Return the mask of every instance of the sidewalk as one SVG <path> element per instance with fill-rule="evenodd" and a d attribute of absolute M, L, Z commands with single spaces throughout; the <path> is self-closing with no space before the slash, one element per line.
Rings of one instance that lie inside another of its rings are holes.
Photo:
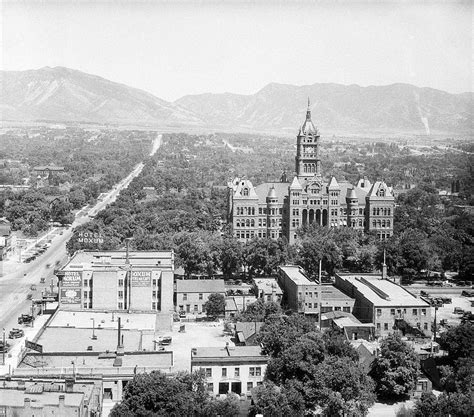
<path fill-rule="evenodd" d="M 0 271 L 0 277 L 8 274 L 16 270 L 20 267 L 25 264 L 24 262 L 19 260 L 20 253 L 20 249 L 17 244 L 12 253 L 9 254 L 7 259 L 1 262 Z M 57 236 L 58 227 L 53 227 L 41 235 L 36 238 L 24 239 L 27 243 L 26 247 L 21 248 L 21 254 L 22 260 L 26 258 L 26 254 L 30 251 L 35 248 L 37 244 L 44 244 L 43 240 Z"/>
<path fill-rule="evenodd" d="M 16 343 L 9 351 L 5 353 L 5 364 L 0 366 L 0 375 L 10 374 L 12 370 L 16 368 L 18 364 L 19 358 L 22 352 L 25 348 L 25 340 L 33 341 L 36 336 L 41 330 L 44 326 L 48 319 L 50 318 L 51 314 L 43 314 L 36 317 L 34 323 L 33 327 L 24 326 L 26 327 L 20 327 L 25 331 L 25 336 L 20 339 L 15 339 L 20 341 Z M 11 339 L 8 339 L 8 334 L 6 334 L 6 341 L 11 343 Z M 0 352 L 0 360 L 2 355 Z"/>

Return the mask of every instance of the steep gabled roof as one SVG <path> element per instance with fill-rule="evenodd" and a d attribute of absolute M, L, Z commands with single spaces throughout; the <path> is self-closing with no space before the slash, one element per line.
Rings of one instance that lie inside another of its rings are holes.
<path fill-rule="evenodd" d="M 369 192 L 368 193 L 368 197 L 382 197 L 378 195 L 381 190 L 385 191 L 384 192 L 384 197 L 392 197 L 393 199 L 393 195 L 390 189 L 384 181 L 376 181 L 372 186 Z"/>
<path fill-rule="evenodd" d="M 290 186 L 291 189 L 302 189 L 302 186 L 299 181 L 297 176 L 295 176 Z"/>
<path fill-rule="evenodd" d="M 331 190 L 339 190 L 340 188 L 339 184 L 334 176 L 333 176 L 330 181 L 328 185 L 328 189 Z"/>

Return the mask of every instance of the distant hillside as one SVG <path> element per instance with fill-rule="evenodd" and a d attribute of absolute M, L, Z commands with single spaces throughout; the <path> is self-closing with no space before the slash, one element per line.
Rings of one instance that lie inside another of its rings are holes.
<path fill-rule="evenodd" d="M 346 86 L 335 84 L 315 84 L 304 87 L 271 83 L 253 95 L 223 94 L 206 94 L 185 96 L 171 103 L 154 96 L 144 91 L 75 70 L 61 67 L 47 67 L 37 70 L 0 72 L 1 84 L 0 111 L 2 120 L 21 121 L 84 122 L 165 126 L 185 129 L 189 127 L 206 130 L 273 132 L 295 132 L 303 121 L 306 109 L 307 98 L 310 97 L 314 121 L 323 134 L 340 133 L 444 133 L 463 134 L 472 133 L 473 109 L 472 105 L 473 93 L 453 94 L 429 88 L 420 88 L 405 84 L 363 87 L 355 85 Z"/>
<path fill-rule="evenodd" d="M 2 94 L 0 101 L 0 109 L 3 120 L 27 121 L 32 120 L 65 121 L 80 121 L 102 123 L 135 123 L 154 124 L 158 123 L 173 124 L 201 124 L 199 118 L 174 104 L 162 100 L 144 91 L 113 82 L 97 76 L 62 67 L 50 68 L 46 67 L 38 70 L 18 71 L 5 71 L 1 72 Z"/>
<path fill-rule="evenodd" d="M 346 86 L 335 84 L 315 84 L 301 87 L 279 84 L 270 84 L 253 95 L 215 94 L 189 95 L 179 99 L 175 103 L 197 114 L 209 124 L 221 126 L 240 126 L 256 130 L 294 129 L 302 123 L 306 108 L 307 98 L 311 97 L 313 120 L 323 132 L 345 131 L 354 133 L 387 131 L 394 132 L 445 132 L 468 133 L 472 131 L 473 112 L 472 101 L 473 93 L 453 94 L 429 88 L 420 88 L 406 84 L 395 84 L 387 86 L 378 86 L 362 87 L 355 85 Z"/>

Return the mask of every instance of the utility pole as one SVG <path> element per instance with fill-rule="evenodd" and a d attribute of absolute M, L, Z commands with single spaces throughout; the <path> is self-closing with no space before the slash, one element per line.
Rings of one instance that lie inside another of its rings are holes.
<path fill-rule="evenodd" d="M 322 259 L 320 259 L 319 262 L 319 266 L 318 277 L 319 281 L 318 290 L 319 295 L 318 298 L 319 311 L 318 318 L 319 329 L 321 330 L 321 313 L 322 293 Z"/>
<path fill-rule="evenodd" d="M 2 364 L 5 365 L 5 357 L 6 345 L 5 328 L 3 328 L 3 344 L 2 355 L 3 359 Z"/>

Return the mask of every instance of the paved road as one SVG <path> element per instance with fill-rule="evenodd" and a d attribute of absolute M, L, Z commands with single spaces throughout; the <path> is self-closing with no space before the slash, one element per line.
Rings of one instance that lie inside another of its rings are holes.
<path fill-rule="evenodd" d="M 120 192 L 127 187 L 134 178 L 139 175 L 145 165 L 141 161 L 127 177 L 122 180 L 111 190 L 93 208 L 80 210 L 76 215 L 74 223 L 67 229 L 60 229 L 64 233 L 55 235 L 49 248 L 32 262 L 27 264 L 23 263 L 15 271 L 0 278 L 0 332 L 3 327 L 8 330 L 17 326 L 17 317 L 21 314 L 31 310 L 31 301 L 27 300 L 27 295 L 32 292 L 32 298 L 40 298 L 42 291 L 51 286 L 51 279 L 56 286 L 56 278 L 52 272 L 57 261 L 64 262 L 67 258 L 66 243 L 71 237 L 73 228 L 87 222 L 100 211 L 115 200 Z M 150 156 L 154 155 L 161 145 L 163 135 L 157 135 L 152 145 Z M 47 282 L 40 284 L 41 277 L 45 277 Z M 36 292 L 30 289 L 32 284 L 36 285 Z"/>

